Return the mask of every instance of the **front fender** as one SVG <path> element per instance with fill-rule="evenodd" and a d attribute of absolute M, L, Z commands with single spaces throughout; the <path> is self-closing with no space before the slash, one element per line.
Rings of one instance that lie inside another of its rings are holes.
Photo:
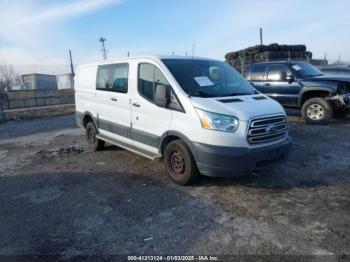
<path fill-rule="evenodd" d="M 175 136 L 179 138 L 183 141 L 185 142 L 185 143 L 189 148 L 190 149 L 195 160 L 197 159 L 196 152 L 193 142 L 185 135 L 184 134 L 177 131 L 171 130 L 170 130 L 166 132 L 160 137 L 158 144 L 158 148 L 160 155 L 162 151 L 162 147 L 165 139 L 170 136 Z"/>
<path fill-rule="evenodd" d="M 335 94 L 337 91 L 337 83 L 331 82 L 324 82 L 320 83 L 315 83 L 312 85 L 307 85 L 307 83 L 302 83 L 303 86 L 299 92 L 298 99 L 298 106 L 301 106 L 302 99 L 305 94 L 309 92 L 315 92 L 319 91 L 326 92 L 330 94 Z"/>

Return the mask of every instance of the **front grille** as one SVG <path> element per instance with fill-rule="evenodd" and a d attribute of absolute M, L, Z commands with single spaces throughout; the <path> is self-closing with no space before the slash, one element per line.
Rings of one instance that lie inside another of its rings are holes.
<path fill-rule="evenodd" d="M 252 120 L 249 125 L 247 139 L 250 144 L 258 144 L 270 142 L 284 138 L 288 135 L 288 125 L 286 117 L 282 115 L 277 116 L 256 119 Z"/>

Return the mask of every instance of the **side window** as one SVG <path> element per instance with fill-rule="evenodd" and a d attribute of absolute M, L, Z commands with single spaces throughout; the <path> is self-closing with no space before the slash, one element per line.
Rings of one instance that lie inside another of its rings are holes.
<path fill-rule="evenodd" d="M 261 64 L 257 64 L 253 66 L 252 66 L 251 70 L 250 68 L 249 79 L 251 81 L 262 81 L 266 80 L 263 78 L 265 77 L 266 65 Z"/>
<path fill-rule="evenodd" d="M 120 63 L 122 64 L 114 64 L 102 65 L 98 67 L 97 74 L 96 89 L 98 90 L 116 92 L 123 93 L 127 93 L 128 89 L 128 77 L 129 65 L 125 63 Z"/>
<path fill-rule="evenodd" d="M 267 77 L 267 81 L 283 81 L 281 78 L 281 72 L 285 72 L 287 74 L 285 75 L 291 74 L 291 73 L 290 69 L 286 66 L 282 64 L 273 64 L 269 65 L 268 75 Z"/>
<path fill-rule="evenodd" d="M 157 87 L 161 85 L 165 86 L 166 90 L 166 103 L 163 107 L 179 111 L 183 111 L 182 107 L 178 100 L 169 83 L 162 72 L 155 66 L 151 64 L 144 63 L 139 65 L 139 73 L 138 88 L 139 94 L 151 102 L 151 103 L 156 104 L 154 95 L 155 95 Z"/>
<path fill-rule="evenodd" d="M 154 97 L 154 66 L 150 64 L 140 64 L 139 67 L 139 77 L 138 90 L 141 95 L 147 99 L 151 101 L 153 101 Z"/>

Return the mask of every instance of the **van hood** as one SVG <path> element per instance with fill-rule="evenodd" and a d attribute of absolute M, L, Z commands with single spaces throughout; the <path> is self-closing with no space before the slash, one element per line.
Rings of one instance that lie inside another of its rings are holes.
<path fill-rule="evenodd" d="M 258 95 L 248 95 L 225 97 L 206 98 L 198 97 L 191 97 L 191 101 L 194 107 L 210 112 L 234 116 L 243 121 L 248 121 L 252 118 L 257 117 L 261 117 L 270 115 L 281 114 L 285 115 L 285 112 L 282 106 L 277 102 L 271 99 L 264 95 L 260 94 Z"/>

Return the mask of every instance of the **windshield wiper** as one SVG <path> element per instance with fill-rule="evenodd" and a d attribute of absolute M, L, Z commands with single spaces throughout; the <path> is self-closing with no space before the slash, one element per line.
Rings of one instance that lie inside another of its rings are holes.
<path fill-rule="evenodd" d="M 224 96 L 234 96 L 247 95 L 251 95 L 253 94 L 243 93 L 231 93 Z"/>
<path fill-rule="evenodd" d="M 251 93 L 237 93 L 221 94 L 210 94 L 202 90 L 199 90 L 195 93 L 190 94 L 193 95 L 200 95 L 206 97 L 220 97 L 235 96 L 248 95 L 252 95 L 255 93 L 249 94 Z"/>
<path fill-rule="evenodd" d="M 207 97 L 215 97 L 213 95 L 205 92 L 206 91 L 199 90 L 195 93 L 190 94 L 193 95 L 201 95 Z"/>

